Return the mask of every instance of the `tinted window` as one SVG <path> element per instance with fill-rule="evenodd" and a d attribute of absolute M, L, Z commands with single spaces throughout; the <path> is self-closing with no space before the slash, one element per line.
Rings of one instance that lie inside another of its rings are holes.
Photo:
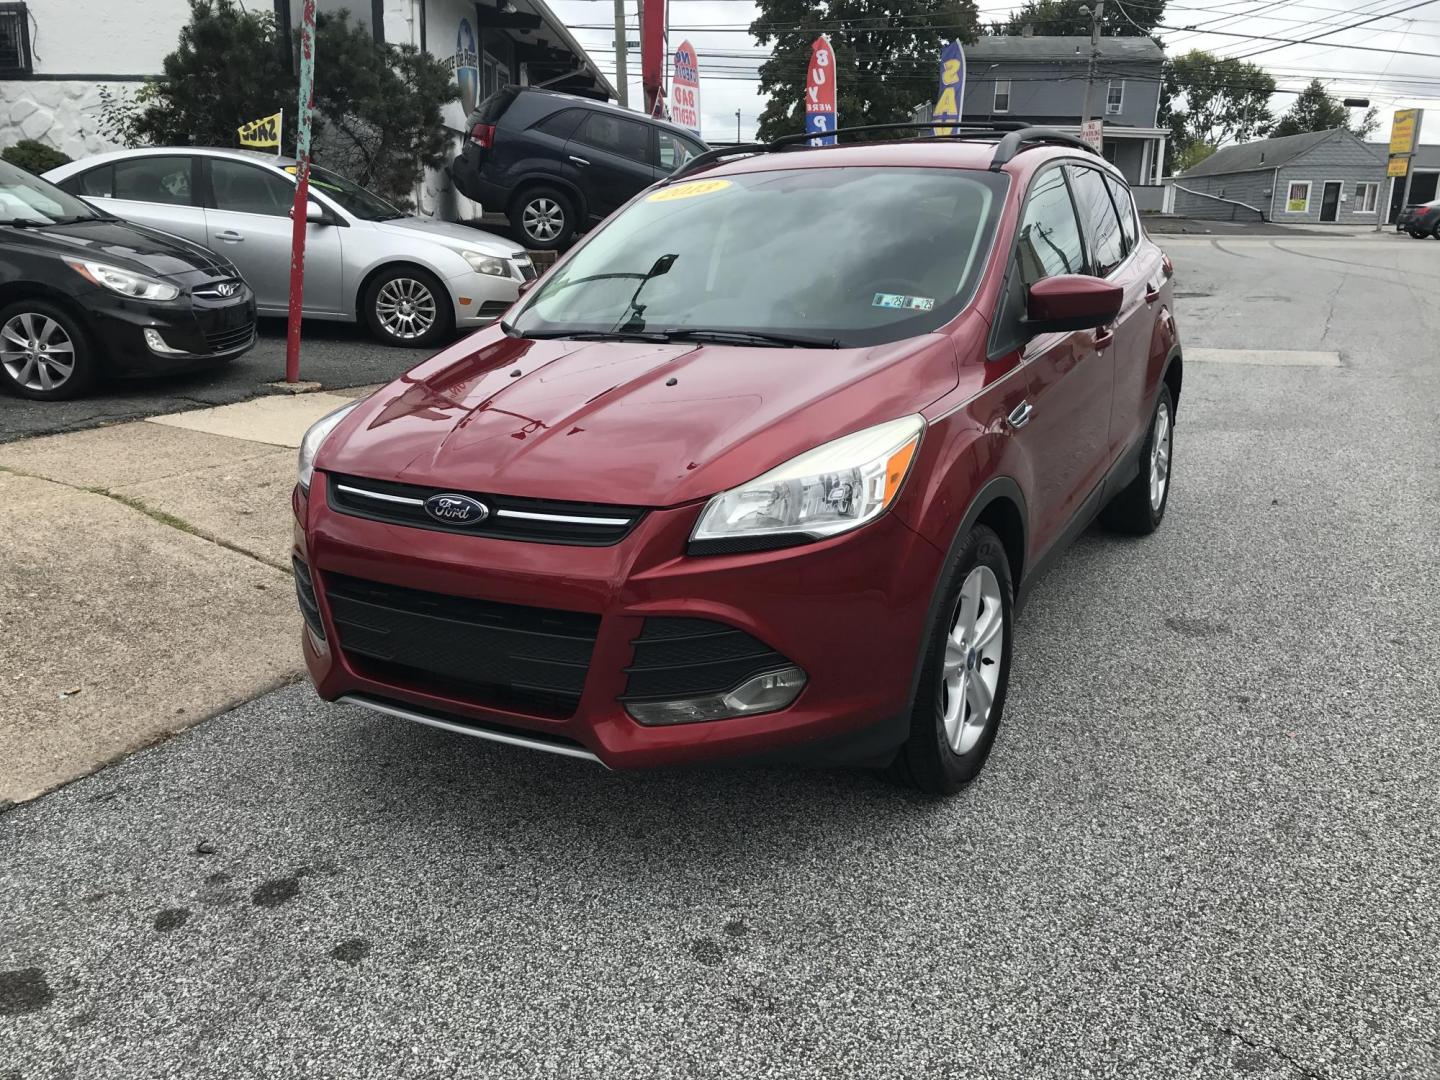
<path fill-rule="evenodd" d="M 1098 170 L 1080 167 L 1068 167 L 1071 174 L 1076 206 L 1085 229 L 1091 252 L 1091 272 L 1098 276 L 1106 276 L 1117 267 L 1125 255 L 1120 224 L 1110 197 L 1105 178 Z"/>
<path fill-rule="evenodd" d="M 659 160 L 660 167 L 667 171 L 671 171 L 703 152 L 699 145 L 662 129 L 657 129 Z"/>
<path fill-rule="evenodd" d="M 1106 180 L 1119 216 L 1127 252 L 1135 249 L 1138 243 L 1138 227 L 1132 195 L 1127 185 L 1107 175 Z"/>
<path fill-rule="evenodd" d="M 312 164 L 309 182 L 311 189 L 321 191 L 351 214 L 364 220 L 379 221 L 406 217 L 405 213 L 376 194 L 344 177 Z M 294 188 L 287 185 L 287 198 L 293 207 Z M 285 171 L 293 176 L 296 172 L 296 166 L 286 166 Z"/>
<path fill-rule="evenodd" d="M 477 123 L 494 124 L 503 115 L 519 93 L 518 87 L 507 87 L 491 94 L 481 101 L 469 121 L 472 126 Z"/>
<path fill-rule="evenodd" d="M 113 198 L 155 203 L 183 205 L 192 205 L 191 162 L 187 156 L 147 156 L 114 162 Z"/>
<path fill-rule="evenodd" d="M 61 182 L 59 186 L 70 193 L 84 197 L 111 197 L 113 192 L 113 166 L 106 165 L 88 171 Z"/>
<path fill-rule="evenodd" d="M 561 139 L 568 140 L 573 136 L 578 125 L 584 114 L 582 110 L 576 109 L 565 109 L 550 115 L 534 125 L 534 128 Z"/>
<path fill-rule="evenodd" d="M 1027 287 L 1044 278 L 1064 274 L 1084 272 L 1084 252 L 1078 225 L 1063 170 L 1054 168 L 1044 172 L 1033 184 L 1024 210 L 1017 242 L 1017 258 L 1021 282 Z"/>
<path fill-rule="evenodd" d="M 286 217 L 292 207 L 295 196 L 295 187 L 283 178 L 258 167 L 221 158 L 213 158 L 211 162 L 211 185 L 215 208 L 225 211 Z"/>
<path fill-rule="evenodd" d="M 642 123 L 626 120 L 600 112 L 589 112 L 575 137 L 578 142 L 641 162 L 650 162 L 649 128 Z"/>

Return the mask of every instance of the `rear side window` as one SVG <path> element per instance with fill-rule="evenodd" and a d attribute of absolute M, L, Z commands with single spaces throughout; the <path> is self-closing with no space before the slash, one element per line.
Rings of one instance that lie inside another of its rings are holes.
<path fill-rule="evenodd" d="M 1127 252 L 1135 250 L 1138 244 L 1138 227 L 1133 198 L 1128 186 L 1107 175 L 1106 180 L 1119 216 Z"/>
<path fill-rule="evenodd" d="M 1064 172 L 1056 167 L 1040 174 L 1032 185 L 1021 222 L 1017 244 L 1017 259 L 1020 281 L 1026 288 L 1047 277 L 1083 272 L 1085 263 L 1080 231 Z"/>
<path fill-rule="evenodd" d="M 659 164 L 661 168 L 669 171 L 673 170 L 704 151 L 698 144 L 663 129 L 657 129 Z"/>
<path fill-rule="evenodd" d="M 72 194 L 84 197 L 112 197 L 114 186 L 114 170 L 112 165 L 104 165 L 70 178 L 58 185 Z"/>
<path fill-rule="evenodd" d="M 508 87 L 491 94 L 480 102 L 470 119 L 470 125 L 496 123 L 509 107 L 518 94 L 518 88 Z"/>
<path fill-rule="evenodd" d="M 161 204 L 193 205 L 191 158 L 184 156 L 148 156 L 114 162 L 113 198 Z"/>
<path fill-rule="evenodd" d="M 1091 273 L 1101 277 L 1108 276 L 1125 258 L 1125 249 L 1120 223 L 1110 196 L 1105 178 L 1098 170 L 1082 167 L 1066 166 L 1071 173 L 1076 207 L 1084 226 L 1091 253 Z"/>
<path fill-rule="evenodd" d="M 585 118 L 574 138 L 581 143 L 647 164 L 650 160 L 650 129 L 642 123 L 627 120 L 604 113 L 590 112 Z"/>
<path fill-rule="evenodd" d="M 563 140 L 568 140 L 573 137 L 580 121 L 585 115 L 584 111 L 579 109 L 564 109 L 553 114 L 534 124 L 533 128 Z"/>

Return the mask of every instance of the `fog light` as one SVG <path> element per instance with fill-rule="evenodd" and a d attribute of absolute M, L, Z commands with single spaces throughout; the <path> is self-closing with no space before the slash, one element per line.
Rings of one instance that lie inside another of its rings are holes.
<path fill-rule="evenodd" d="M 735 689 L 726 693 L 664 702 L 627 703 L 626 710 L 633 719 L 645 725 L 666 725 L 709 721 L 776 711 L 785 708 L 794 701 L 807 681 L 805 673 L 795 665 L 753 677 Z"/>
<path fill-rule="evenodd" d="M 152 352 L 164 355 L 171 355 L 182 354 L 184 350 L 174 348 L 168 345 L 158 331 L 152 328 L 145 328 L 143 333 L 145 342 Z"/>

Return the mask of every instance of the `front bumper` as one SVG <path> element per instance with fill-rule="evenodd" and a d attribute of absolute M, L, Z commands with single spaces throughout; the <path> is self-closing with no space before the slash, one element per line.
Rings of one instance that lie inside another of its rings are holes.
<path fill-rule="evenodd" d="M 846 536 L 779 551 L 693 558 L 682 554 L 701 505 L 649 511 L 623 540 L 610 546 L 582 546 L 487 538 L 389 524 L 337 512 L 325 497 L 326 474 L 317 471 L 310 494 L 295 489 L 295 553 L 311 579 L 325 640 L 303 631 L 305 660 L 318 691 L 327 701 L 348 697 L 428 717 L 442 727 L 481 728 L 527 745 L 534 741 L 580 749 L 612 768 L 648 767 L 740 759 L 826 762 L 880 761 L 892 753 L 908 734 L 911 689 L 929 604 L 943 555 L 891 514 Z M 579 699 L 570 715 L 560 716 L 488 700 L 424 678 L 394 677 L 347 653 L 327 593 L 327 575 L 477 600 L 598 616 L 598 627 Z M 639 725 L 624 709 L 628 673 L 646 618 L 705 619 L 746 632 L 806 671 L 807 684 L 790 707 L 767 714 L 661 727 Z"/>
<path fill-rule="evenodd" d="M 254 294 L 244 286 L 233 297 L 206 299 L 184 293 L 174 301 L 152 302 L 136 300 L 97 290 L 84 298 L 96 341 L 103 346 L 102 357 L 110 374 L 120 376 L 154 376 L 201 370 L 245 353 L 255 345 L 256 309 Z M 146 336 L 147 329 L 157 336 L 162 348 L 152 347 Z"/>

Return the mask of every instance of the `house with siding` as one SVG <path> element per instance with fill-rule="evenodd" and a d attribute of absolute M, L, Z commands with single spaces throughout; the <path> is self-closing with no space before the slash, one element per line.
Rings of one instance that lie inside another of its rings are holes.
<path fill-rule="evenodd" d="M 1366 143 L 1344 128 L 1248 142 L 1223 148 L 1174 178 L 1174 213 L 1180 216 L 1218 220 L 1265 220 L 1284 223 L 1374 224 L 1389 205 L 1390 188 L 1385 176 L 1385 148 Z"/>
<path fill-rule="evenodd" d="M 1402 204 L 1415 204 L 1433 201 L 1440 193 L 1440 144 L 1421 144 L 1416 147 L 1410 166 L 1410 175 L 1407 183 L 1396 180 L 1389 201 L 1389 222 L 1395 222 Z M 1377 153 L 1388 156 L 1388 143 L 1370 143 Z"/>

